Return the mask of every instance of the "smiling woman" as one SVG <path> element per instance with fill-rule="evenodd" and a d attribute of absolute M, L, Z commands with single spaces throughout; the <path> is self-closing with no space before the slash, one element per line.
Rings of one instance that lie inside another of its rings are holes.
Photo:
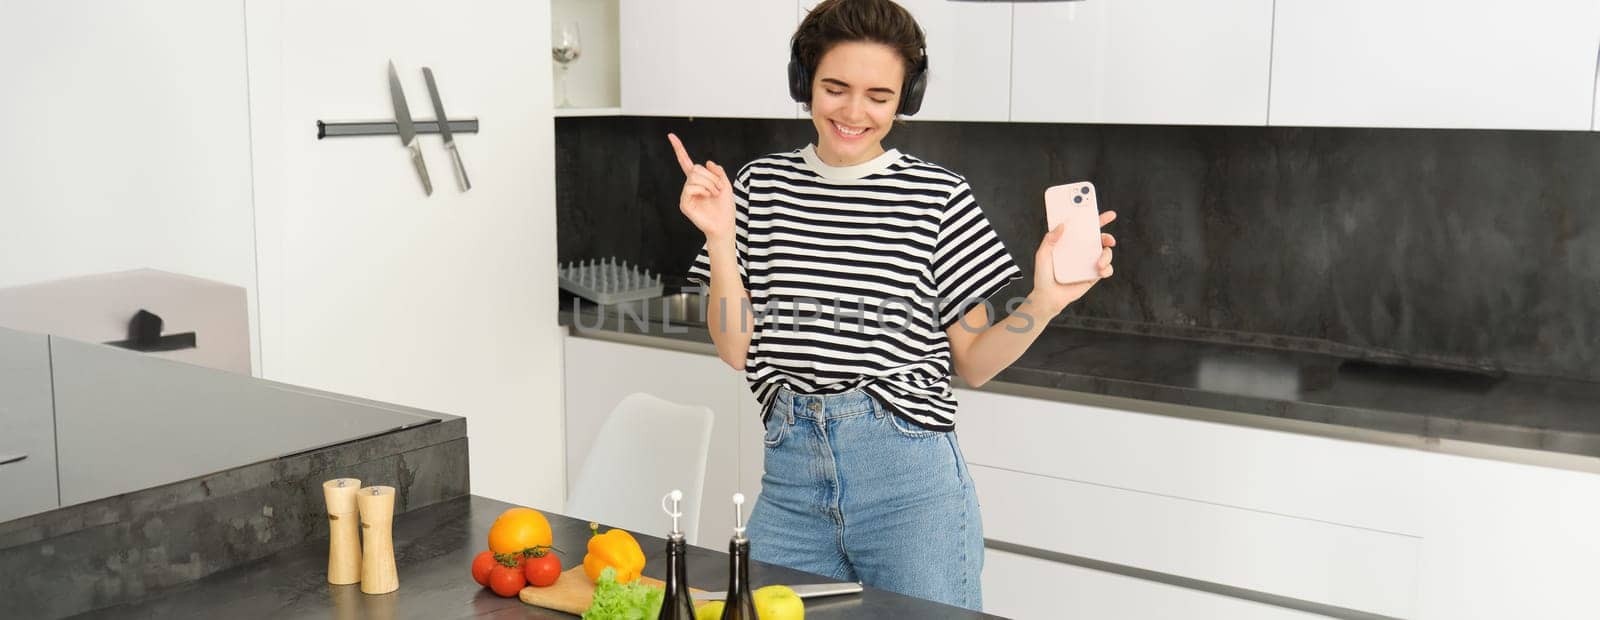
<path fill-rule="evenodd" d="M 689 276 L 709 288 L 707 325 L 723 361 L 744 373 L 761 406 L 765 432 L 765 475 L 748 528 L 751 558 L 972 609 L 981 609 L 982 527 L 975 491 L 953 431 L 957 409 L 951 386 L 953 374 L 976 387 L 1010 364 L 1035 340 L 1049 319 L 1085 293 L 1093 283 L 1056 284 L 1049 252 L 1063 230 L 1054 230 L 1036 250 L 1034 288 L 1029 295 L 1006 304 L 1011 316 L 994 323 L 986 300 L 1022 274 L 981 210 L 965 178 L 937 164 L 882 146 L 897 117 L 919 110 L 929 65 L 923 31 L 907 11 L 890 0 L 826 0 L 811 10 L 793 37 L 789 74 L 791 96 L 809 108 L 817 134 L 816 144 L 755 159 L 730 177 L 716 162 L 695 163 L 676 136 L 669 136 L 686 179 L 679 208 L 707 238 Z M 1103 235 L 1099 277 L 1110 276 L 1110 235 Z"/>
<path fill-rule="evenodd" d="M 818 66 L 818 83 L 822 88 L 811 100 L 811 115 L 819 136 L 816 152 L 819 159 L 832 166 L 850 166 L 867 161 L 885 152 L 880 141 L 892 126 L 900 96 L 903 70 L 897 52 L 881 44 L 862 42 L 848 42 L 836 45 L 824 55 Z"/>
<path fill-rule="evenodd" d="M 817 148 L 819 158 L 832 166 L 855 165 L 884 153 L 880 142 L 889 131 L 897 114 L 914 115 L 920 108 L 926 81 L 927 58 L 923 31 L 903 8 L 890 2 L 859 3 L 856 7 L 837 2 L 825 2 L 815 8 L 794 37 L 789 73 L 791 95 L 810 111 L 819 136 Z"/>

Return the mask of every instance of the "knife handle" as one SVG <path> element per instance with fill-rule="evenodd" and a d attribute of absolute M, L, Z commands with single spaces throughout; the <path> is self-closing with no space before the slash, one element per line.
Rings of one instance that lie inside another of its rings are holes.
<path fill-rule="evenodd" d="M 800 598 L 810 598 L 852 594 L 862 592 L 864 588 L 861 583 L 847 582 L 838 582 L 840 583 L 805 584 L 790 586 Z"/>
<path fill-rule="evenodd" d="M 414 138 L 408 146 L 414 166 L 421 180 L 425 191 L 425 195 L 431 196 L 432 190 L 431 181 L 425 165 L 419 144 Z"/>
<path fill-rule="evenodd" d="M 450 144 L 448 149 L 451 155 L 458 184 L 463 192 L 467 191 L 471 189 L 471 184 L 464 167 L 464 165 L 458 150 L 454 144 Z"/>

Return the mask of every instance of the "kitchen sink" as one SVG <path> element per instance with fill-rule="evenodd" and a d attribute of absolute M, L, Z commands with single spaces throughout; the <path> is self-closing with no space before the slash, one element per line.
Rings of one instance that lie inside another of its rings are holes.
<path fill-rule="evenodd" d="M 627 321 L 642 320 L 654 325 L 661 325 L 665 316 L 665 321 L 673 325 L 705 326 L 706 322 L 706 299 L 697 291 L 686 291 L 658 297 L 596 307 L 608 315 L 620 317 Z"/>

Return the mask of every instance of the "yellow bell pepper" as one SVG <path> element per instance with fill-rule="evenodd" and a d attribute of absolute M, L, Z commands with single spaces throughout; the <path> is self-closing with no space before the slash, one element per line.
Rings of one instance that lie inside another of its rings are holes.
<path fill-rule="evenodd" d="M 585 572 L 592 582 L 597 582 L 602 571 L 609 566 L 615 570 L 617 582 L 623 584 L 631 583 L 639 577 L 646 561 L 645 556 L 639 544 L 627 531 L 614 528 L 603 534 L 598 533 L 598 523 L 590 523 L 592 534 L 587 545 L 587 553 L 584 558 L 583 564 Z"/>

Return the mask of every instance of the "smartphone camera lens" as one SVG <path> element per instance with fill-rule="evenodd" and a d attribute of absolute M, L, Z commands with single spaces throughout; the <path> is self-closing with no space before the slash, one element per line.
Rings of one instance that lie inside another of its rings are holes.
<path fill-rule="evenodd" d="M 1080 189 L 1080 193 L 1085 195 L 1089 193 L 1090 191 L 1089 187 L 1085 186 L 1081 188 Z"/>
<path fill-rule="evenodd" d="M 1081 196 L 1075 196 L 1074 199 L 1074 203 L 1082 203 L 1083 201 L 1083 197 Z"/>

